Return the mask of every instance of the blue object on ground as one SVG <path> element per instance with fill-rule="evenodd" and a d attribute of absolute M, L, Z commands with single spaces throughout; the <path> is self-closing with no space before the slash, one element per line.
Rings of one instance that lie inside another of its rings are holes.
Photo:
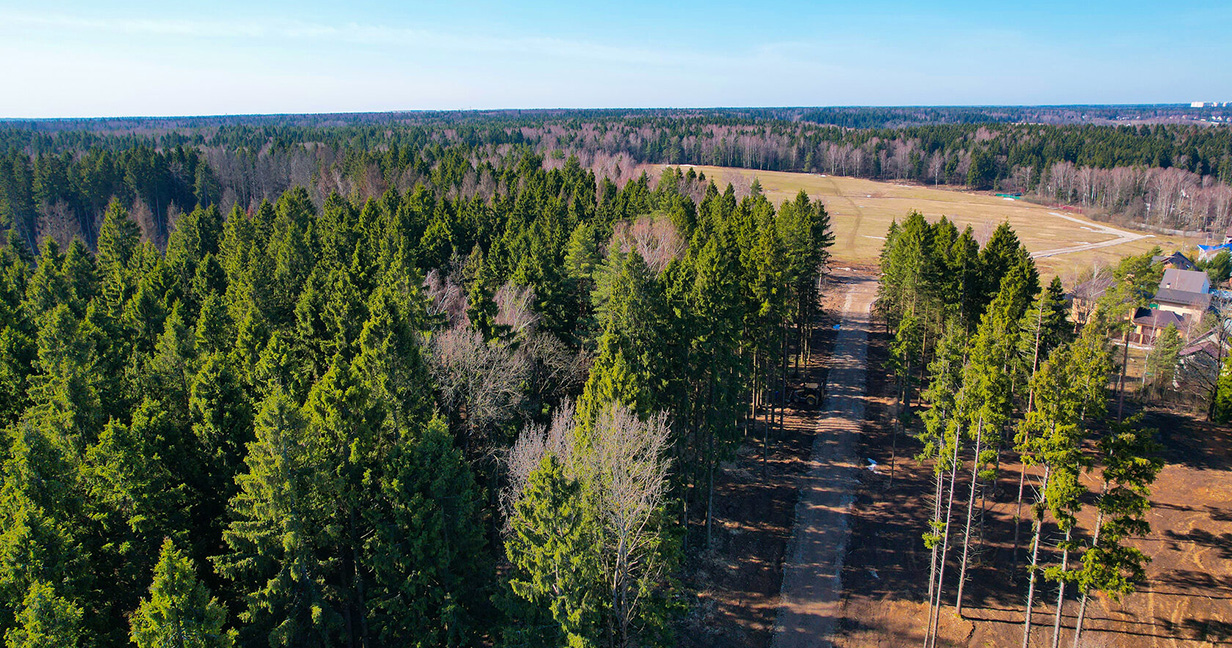
<path fill-rule="evenodd" d="M 833 330 L 840 330 L 841 328 L 841 324 L 836 324 L 832 326 Z"/>

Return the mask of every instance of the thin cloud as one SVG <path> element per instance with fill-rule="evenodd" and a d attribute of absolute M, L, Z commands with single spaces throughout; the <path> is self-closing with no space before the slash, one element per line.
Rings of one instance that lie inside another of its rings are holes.
<path fill-rule="evenodd" d="M 352 45 L 415 47 L 473 53 L 538 56 L 571 61 L 584 60 L 633 65 L 676 67 L 690 65 L 738 64 L 742 59 L 728 54 L 701 54 L 687 51 L 619 46 L 549 37 L 494 37 L 467 35 L 409 27 L 398 27 L 353 23 L 336 26 L 316 23 L 290 21 L 274 23 L 211 20 L 96 18 L 56 14 L 37 14 L 25 12 L 0 12 L 0 22 L 19 30 L 23 28 L 86 32 L 114 35 L 132 35 L 229 40 L 245 39 L 313 40 Z"/>

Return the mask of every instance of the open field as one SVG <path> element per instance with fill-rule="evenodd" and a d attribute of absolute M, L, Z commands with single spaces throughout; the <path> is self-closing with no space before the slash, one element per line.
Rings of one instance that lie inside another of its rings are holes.
<path fill-rule="evenodd" d="M 1111 264 L 1123 256 L 1142 253 L 1157 245 L 1168 251 L 1190 247 L 1201 241 L 1170 236 L 1150 235 L 1134 232 L 1116 233 L 1119 229 L 1089 220 L 1077 214 L 1023 201 L 1001 198 L 990 194 L 815 174 L 763 171 L 722 167 L 701 166 L 695 167 L 722 188 L 728 184 L 747 187 L 755 175 L 767 197 L 776 203 L 793 198 L 803 188 L 812 198 L 822 200 L 831 215 L 836 238 L 833 254 L 837 263 L 875 263 L 886 231 L 892 220 L 901 219 L 911 210 L 918 210 L 932 221 L 945 215 L 962 227 L 971 225 L 982 240 L 1002 221 L 1008 221 L 1033 254 L 1050 253 L 1036 259 L 1043 275 L 1059 275 L 1066 281 L 1091 264 Z M 1055 252 L 1063 248 L 1087 248 L 1059 254 Z M 654 175 L 662 166 L 646 168 Z M 1142 238 L 1115 243 L 1133 236 Z M 1092 247 L 1097 244 L 1109 244 L 1105 247 Z"/>

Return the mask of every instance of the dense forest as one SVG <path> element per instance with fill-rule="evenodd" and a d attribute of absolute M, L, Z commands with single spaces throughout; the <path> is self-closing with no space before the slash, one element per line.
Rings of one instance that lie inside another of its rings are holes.
<path fill-rule="evenodd" d="M 491 160 L 530 150 L 556 169 L 575 156 L 582 166 L 621 185 L 637 177 L 639 164 L 709 164 L 765 170 L 799 171 L 1020 192 L 1037 201 L 1080 206 L 1093 215 L 1145 226 L 1221 233 L 1232 221 L 1232 129 L 1223 126 L 1119 121 L 1114 117 L 1164 118 L 1171 108 L 1063 109 L 781 109 L 665 111 L 531 111 L 8 122 L 0 126 L 0 224 L 12 224 L 33 248 L 44 234 L 67 244 L 75 234 L 93 246 L 108 199 L 118 197 L 148 233 L 162 246 L 177 216 L 198 204 L 250 210 L 296 186 L 305 187 L 317 207 L 333 192 L 357 201 L 381 197 L 389 188 L 405 193 L 420 184 L 486 200 L 507 189 Z M 1056 123 L 1032 123 L 1052 114 Z"/>
<path fill-rule="evenodd" d="M 614 183 L 569 159 L 554 167 L 525 149 L 470 165 L 473 146 L 344 150 L 359 170 L 386 157 L 416 179 L 408 191 L 391 186 L 374 198 L 331 192 L 316 201 L 327 166 L 311 166 L 311 187 L 238 184 L 199 147 L 92 149 L 84 154 L 10 152 L 6 169 L 33 173 L 31 204 L 63 203 L 76 217 L 102 208 L 96 226 L 40 232 L 32 250 L 21 227 L 8 230 L 0 255 L 0 461 L 0 628 L 7 646 L 472 646 L 620 646 L 669 644 L 683 595 L 678 584 L 680 558 L 709 542 L 715 466 L 745 440 L 767 444 L 791 361 L 805 361 L 831 235 L 826 210 L 803 194 L 777 207 L 757 193 L 739 198 L 689 169 Z M 267 153 L 232 153 L 254 165 L 287 158 Z M 257 192 L 220 209 L 223 193 Z M 478 176 L 487 190 L 466 190 Z"/>
<path fill-rule="evenodd" d="M 1088 599 L 1093 595 L 1119 600 L 1140 586 L 1149 556 L 1130 540 L 1147 535 L 1150 488 L 1163 465 L 1155 432 L 1135 417 L 1123 418 L 1126 360 L 1111 345 L 1129 326 L 1127 315 L 1149 299 L 1164 269 L 1151 260 L 1158 250 L 1124 259 L 1114 271 L 1114 281 L 1084 325 L 1070 322 L 1068 305 L 1059 278 L 1041 287 L 1034 264 L 1008 225 L 1000 226 L 981 250 L 969 227 L 961 233 L 946 218 L 932 224 L 915 212 L 889 230 L 881 261 L 882 276 L 876 310 L 892 334 L 889 368 L 896 380 L 896 426 L 908 429 L 919 441 L 918 459 L 932 468 L 931 517 L 922 537 L 930 558 L 925 646 L 937 646 L 942 608 L 951 605 L 960 617 L 975 564 L 993 525 L 1009 523 L 984 515 L 988 502 L 996 500 L 1005 464 L 1017 463 L 1017 490 L 1013 529 L 1012 569 L 996 572 L 997 583 L 1017 583 L 1024 601 L 1023 646 L 1027 646 L 1036 609 L 1049 587 L 1054 588 L 1051 645 L 1057 647 L 1069 618 L 1075 618 L 1073 646 L 1080 646 Z M 1096 508 L 1093 524 L 1084 529 L 1077 514 L 1087 505 Z M 1094 494 L 1083 481 L 1089 473 L 1101 488 Z M 1077 610 L 1068 601 L 1078 595 Z"/>

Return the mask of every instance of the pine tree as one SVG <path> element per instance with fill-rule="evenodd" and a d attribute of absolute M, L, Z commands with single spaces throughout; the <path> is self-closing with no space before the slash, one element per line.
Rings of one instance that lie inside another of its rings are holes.
<path fill-rule="evenodd" d="M 1023 424 L 1022 448 L 1024 461 L 1044 466 L 1045 471 L 1039 498 L 1034 507 L 1035 519 L 1023 643 L 1024 647 L 1029 642 L 1036 582 L 1039 570 L 1038 557 L 1044 513 L 1050 513 L 1065 536 L 1060 546 L 1062 553 L 1061 564 L 1044 570 L 1046 578 L 1058 581 L 1058 599 L 1054 621 L 1053 644 L 1059 643 L 1065 588 L 1078 577 L 1069 567 L 1069 554 L 1074 550 L 1073 531 L 1086 489 L 1079 481 L 1079 475 L 1090 465 L 1082 450 L 1083 438 L 1092 421 L 1102 418 L 1106 402 L 1106 389 L 1111 371 L 1111 359 L 1106 342 L 1095 326 L 1086 326 L 1078 339 L 1054 352 L 1036 374 L 1032 387 L 1036 395 L 1036 408 L 1028 413 Z"/>
<path fill-rule="evenodd" d="M 1021 334 L 1018 345 L 1016 363 L 1017 379 L 1021 378 L 1026 383 L 1028 393 L 1025 413 L 1034 409 L 1034 391 L 1032 382 L 1040 364 L 1048 358 L 1054 350 L 1072 338 L 1063 289 L 1059 278 L 1054 278 L 1048 288 L 1034 301 L 1023 316 L 1020 328 Z M 1021 512 L 1025 485 L 1026 463 L 1021 462 L 1014 524 L 1013 560 L 1016 567 L 1020 542 Z M 1030 430 L 1020 429 L 1014 440 L 1020 454 L 1029 442 Z"/>
<path fill-rule="evenodd" d="M 970 435 L 973 428 L 974 455 L 960 569 L 956 611 L 961 616 L 975 501 L 980 482 L 990 482 L 996 479 L 996 469 L 988 467 L 999 463 L 1001 429 L 1008 424 L 1012 406 L 1012 383 L 1010 374 L 1013 353 L 1020 333 L 1018 325 L 1032 294 L 1030 287 L 1034 269 L 1029 260 L 1013 267 L 1001 283 L 1001 290 L 985 311 L 971 345 L 970 358 L 963 381 L 965 394 L 965 424 Z"/>
<path fill-rule="evenodd" d="M 1150 506 L 1150 487 L 1163 466 L 1159 446 L 1154 440 L 1155 430 L 1141 428 L 1140 417 L 1135 417 L 1113 425 L 1111 432 L 1100 442 L 1103 485 L 1096 505 L 1098 510 L 1094 535 L 1082 555 L 1082 566 L 1076 577 L 1077 586 L 1083 592 L 1075 627 L 1073 647 L 1080 647 L 1087 602 L 1091 591 L 1100 592 L 1116 601 L 1133 592 L 1137 583 L 1143 579 L 1145 565 L 1150 559 L 1139 549 L 1123 544 L 1126 539 L 1145 536 L 1150 532 L 1150 526 L 1144 517 Z"/>
<path fill-rule="evenodd" d="M 909 424 L 912 395 L 912 385 L 914 376 L 913 363 L 918 362 L 923 355 L 922 321 L 913 314 L 908 313 L 899 322 L 895 336 L 890 346 L 889 368 L 895 378 L 897 385 L 895 397 L 895 419 L 892 437 L 892 447 L 890 480 L 892 484 L 895 471 L 897 441 L 899 430 Z"/>
<path fill-rule="evenodd" d="M 235 634 L 233 630 L 223 631 L 227 611 L 197 577 L 194 563 L 168 539 L 163 542 L 157 563 L 153 570 L 153 582 L 149 589 L 150 595 L 140 603 L 131 618 L 131 640 L 140 648 L 161 648 L 165 646 L 174 646 L 182 648 L 228 648 L 234 644 Z"/>
<path fill-rule="evenodd" d="M 921 414 L 925 427 L 918 437 L 924 446 L 916 458 L 921 461 L 932 460 L 935 485 L 933 517 L 923 538 L 925 547 L 931 551 L 929 590 L 929 620 L 925 636 L 926 648 L 935 640 L 939 618 L 950 537 L 950 528 L 962 440 L 960 415 L 963 408 L 963 375 L 966 358 L 965 333 L 955 320 L 937 347 L 937 354 L 929 368 L 932 381 L 921 397 L 931 405 Z M 949 476 L 948 497 L 944 491 L 947 472 Z"/>

